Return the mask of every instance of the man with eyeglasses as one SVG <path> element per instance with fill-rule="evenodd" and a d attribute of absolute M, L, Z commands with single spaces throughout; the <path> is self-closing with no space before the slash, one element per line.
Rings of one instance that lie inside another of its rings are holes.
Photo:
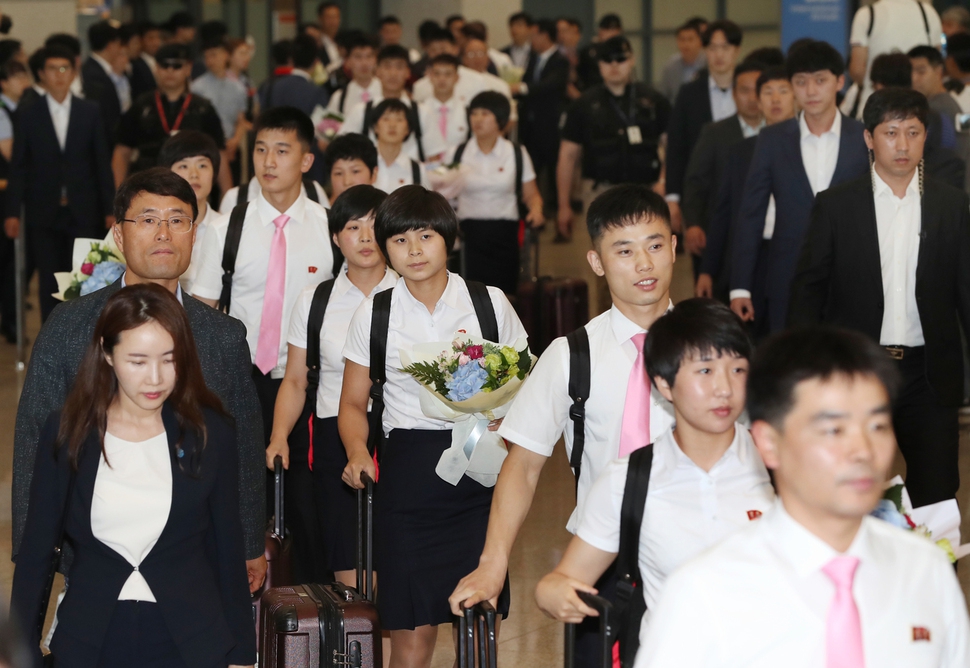
<path fill-rule="evenodd" d="M 74 96 L 70 91 L 76 73 L 73 54 L 63 46 L 53 45 L 43 49 L 39 72 L 46 94 L 30 106 L 30 113 L 22 114 L 17 125 L 7 193 L 5 231 L 9 238 L 18 238 L 24 215 L 27 249 L 39 272 L 39 298 L 42 322 L 58 303 L 52 295 L 58 291 L 54 272 L 71 271 L 75 238 L 101 238 L 114 222 L 111 208 L 114 191 L 105 132 L 98 105 Z"/>
<path fill-rule="evenodd" d="M 189 47 L 173 43 L 161 47 L 156 54 L 158 89 L 139 96 L 121 119 L 111 165 L 116 185 L 120 184 L 127 175 L 156 165 L 159 151 L 166 139 L 182 130 L 198 130 L 213 138 L 220 149 L 222 166 L 217 180 L 223 193 L 232 187 L 225 147 L 225 136 L 218 114 L 210 101 L 204 97 L 190 92 L 188 82 L 193 67 Z"/>
<path fill-rule="evenodd" d="M 657 151 L 660 137 L 666 130 L 670 113 L 670 105 L 665 98 L 647 84 L 631 80 L 634 63 L 632 48 L 625 37 L 617 35 L 598 46 L 599 69 L 604 82 L 590 88 L 568 108 L 563 128 L 556 173 L 558 197 L 558 234 L 567 238 L 571 235 L 573 212 L 570 201 L 571 184 L 576 163 L 582 156 L 585 209 L 595 196 L 610 186 L 623 183 L 655 184 L 662 172 L 662 164 Z"/>

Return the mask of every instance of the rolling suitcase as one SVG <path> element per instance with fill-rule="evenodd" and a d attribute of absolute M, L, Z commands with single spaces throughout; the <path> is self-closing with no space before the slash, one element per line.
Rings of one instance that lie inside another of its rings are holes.
<path fill-rule="evenodd" d="M 274 458 L 274 514 L 266 531 L 264 555 L 267 561 L 267 572 L 263 585 L 253 596 L 253 607 L 254 623 L 257 630 L 257 651 L 259 651 L 260 635 L 258 634 L 260 619 L 261 597 L 264 592 L 272 588 L 292 584 L 292 542 L 285 529 L 284 510 L 284 475 L 281 456 Z"/>
<path fill-rule="evenodd" d="M 483 601 L 470 608 L 463 608 L 463 616 L 459 617 L 458 653 L 459 668 L 476 668 L 475 657 L 477 651 L 478 661 L 478 668 L 497 668 L 496 617 L 496 612 L 493 606 L 487 601 Z"/>
<path fill-rule="evenodd" d="M 383 664 L 380 626 L 376 608 L 373 601 L 372 524 L 373 482 L 364 475 L 365 489 L 358 492 L 358 588 L 348 587 L 340 583 L 295 585 L 273 588 L 263 594 L 259 634 L 261 639 L 260 665 L 266 668 L 301 668 L 321 666 L 348 666 L 352 668 L 381 668 Z"/>
<path fill-rule="evenodd" d="M 585 604 L 599 612 L 600 626 L 600 632 L 603 641 L 601 654 L 598 668 L 611 668 L 614 663 L 614 646 L 616 639 L 616 632 L 612 604 L 604 598 L 584 592 L 576 592 Z M 576 624 L 565 624 L 564 664 L 565 668 L 575 668 L 575 644 Z M 578 668 L 595 668 L 593 667 L 581 666 Z"/>

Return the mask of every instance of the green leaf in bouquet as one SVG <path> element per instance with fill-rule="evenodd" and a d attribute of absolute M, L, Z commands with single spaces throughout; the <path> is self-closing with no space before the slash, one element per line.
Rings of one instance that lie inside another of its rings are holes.
<path fill-rule="evenodd" d="M 887 489 L 884 493 L 883 498 L 892 501 L 898 512 L 903 513 L 902 496 L 904 485 L 898 484 Z"/>
<path fill-rule="evenodd" d="M 64 292 L 64 297 L 65 301 L 71 300 L 76 298 L 80 296 L 80 283 L 75 280 L 71 284 Z"/>
<path fill-rule="evenodd" d="M 436 392 L 446 397 L 448 391 L 444 375 L 439 368 L 436 362 L 415 362 L 400 371 L 407 373 L 426 386 L 433 386 Z"/>
<path fill-rule="evenodd" d="M 527 348 L 519 352 L 519 358 L 517 366 L 519 370 L 517 375 L 520 380 L 524 380 L 531 368 L 533 360 Z"/>

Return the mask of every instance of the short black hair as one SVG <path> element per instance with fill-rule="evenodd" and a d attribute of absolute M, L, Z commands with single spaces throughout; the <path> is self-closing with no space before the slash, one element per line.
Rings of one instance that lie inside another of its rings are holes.
<path fill-rule="evenodd" d="M 459 224 L 455 211 L 442 195 L 418 185 L 407 185 L 399 188 L 389 195 L 378 208 L 375 214 L 375 235 L 380 249 L 388 258 L 387 245 L 389 238 L 412 230 L 431 229 L 443 237 L 446 249 L 450 250 L 453 246 L 458 233 Z"/>
<path fill-rule="evenodd" d="M 22 50 L 22 43 L 19 39 L 0 39 L 0 64 L 5 63 L 17 53 Z"/>
<path fill-rule="evenodd" d="M 410 135 L 411 125 L 411 108 L 399 99 L 393 98 L 386 98 L 372 108 L 370 116 L 364 120 L 368 129 L 374 131 L 376 137 L 376 126 L 381 117 L 387 112 L 400 113 L 404 116 L 408 124 L 409 131 L 405 138 L 405 142 Z"/>
<path fill-rule="evenodd" d="M 391 24 L 401 26 L 401 21 L 397 16 L 393 15 L 386 15 L 381 17 L 378 23 L 379 28 L 385 25 Z"/>
<path fill-rule="evenodd" d="M 722 19 L 709 23 L 702 37 L 702 43 L 704 47 L 708 46 L 714 34 L 719 31 L 723 33 L 726 40 L 730 45 L 737 47 L 741 45 L 743 37 L 742 29 L 738 25 L 732 21 L 724 19 Z"/>
<path fill-rule="evenodd" d="M 507 126 L 511 113 L 511 106 L 507 97 L 501 93 L 494 91 L 484 91 L 475 95 L 468 106 L 468 112 L 469 116 L 474 109 L 479 108 L 490 112 L 495 116 L 499 130 L 502 131 Z"/>
<path fill-rule="evenodd" d="M 958 33 L 951 36 L 947 39 L 947 57 L 952 59 L 961 72 L 970 72 L 970 34 L 962 33 Z"/>
<path fill-rule="evenodd" d="M 436 65 L 448 65 L 452 66 L 457 70 L 460 64 L 458 57 L 448 53 L 441 53 L 428 61 L 428 69 Z"/>
<path fill-rule="evenodd" d="M 353 186 L 342 193 L 334 201 L 328 213 L 328 222 L 329 230 L 332 235 L 338 234 L 344 229 L 348 222 L 365 218 L 370 214 L 376 211 L 387 197 L 387 193 L 371 185 L 362 184 Z"/>
<path fill-rule="evenodd" d="M 651 325 L 643 346 L 643 358 L 651 379 L 659 376 L 672 387 L 682 363 L 689 355 L 729 355 L 746 359 L 751 357 L 752 345 L 741 320 L 726 305 L 712 299 L 692 298 L 681 302 Z"/>
<path fill-rule="evenodd" d="M 253 133 L 257 139 L 260 132 L 266 130 L 294 131 L 305 152 L 309 151 L 314 141 L 314 130 L 312 120 L 301 110 L 291 106 L 280 106 L 271 108 L 260 113 L 254 124 Z"/>
<path fill-rule="evenodd" d="M 110 21 L 103 20 L 93 24 L 89 27 L 87 32 L 89 45 L 92 51 L 97 52 L 101 51 L 113 42 L 121 42 L 121 31 Z"/>
<path fill-rule="evenodd" d="M 28 58 L 28 67 L 34 80 L 39 83 L 41 72 L 44 68 L 46 61 L 46 47 L 42 47 L 35 50 Z"/>
<path fill-rule="evenodd" d="M 459 21 L 465 22 L 465 17 L 459 14 L 454 14 L 447 17 L 444 22 L 444 26 L 450 29 L 452 23 Z"/>
<path fill-rule="evenodd" d="M 113 204 L 114 217 L 119 223 L 128 217 L 127 213 L 134 199 L 143 192 L 155 195 L 175 197 L 191 207 L 193 220 L 198 219 L 198 203 L 194 190 L 184 178 L 165 167 L 154 167 L 133 173 L 120 185 L 115 196 Z"/>
<path fill-rule="evenodd" d="M 910 88 L 912 84 L 912 64 L 908 55 L 899 52 L 881 54 L 874 59 L 870 67 L 870 81 L 874 84 L 878 84 L 885 87 L 899 87 Z"/>
<path fill-rule="evenodd" d="M 326 150 L 326 161 L 331 167 L 341 160 L 361 160 L 372 173 L 377 166 L 378 158 L 377 150 L 373 143 L 366 136 L 356 133 L 349 133 L 333 138 Z"/>
<path fill-rule="evenodd" d="M 183 10 L 174 12 L 168 20 L 166 26 L 169 32 L 173 33 L 182 28 L 187 28 L 194 27 L 196 23 L 195 19 L 191 13 Z"/>
<path fill-rule="evenodd" d="M 351 31 L 346 40 L 344 46 L 347 52 L 348 56 L 356 49 L 370 48 L 376 52 L 379 48 L 379 41 L 377 37 L 358 31 Z"/>
<path fill-rule="evenodd" d="M 218 174 L 220 167 L 220 154 L 219 149 L 214 140 L 207 134 L 193 130 L 183 130 L 165 140 L 160 149 L 158 156 L 158 165 L 163 167 L 170 168 L 175 164 L 187 158 L 194 157 L 204 157 L 209 159 L 212 164 L 214 176 Z"/>
<path fill-rule="evenodd" d="M 302 34 L 295 37 L 292 42 L 293 48 L 292 56 L 293 66 L 300 69 L 307 70 L 312 68 L 318 57 L 318 46 L 316 40 L 311 36 L 306 34 Z"/>
<path fill-rule="evenodd" d="M 56 33 L 47 37 L 44 43 L 45 48 L 56 45 L 69 50 L 72 54 L 72 60 L 80 56 L 82 51 L 80 41 L 76 36 L 66 33 Z"/>
<path fill-rule="evenodd" d="M 634 224 L 645 218 L 659 218 L 670 228 L 670 212 L 664 198 L 653 191 L 649 186 L 637 184 L 624 184 L 610 188 L 595 198 L 589 208 L 587 215 L 587 226 L 590 238 L 595 245 L 607 230 Z"/>
<path fill-rule="evenodd" d="M 21 62 L 14 60 L 9 60 L 0 64 L 0 81 L 5 81 L 14 76 L 22 73 L 27 74 L 27 69 Z"/>
<path fill-rule="evenodd" d="M 468 39 L 477 39 L 487 42 L 487 28 L 483 22 L 479 21 L 473 21 L 465 24 L 461 29 L 461 33 Z"/>
<path fill-rule="evenodd" d="M 601 17 L 598 23 L 598 28 L 604 30 L 622 30 L 622 22 L 618 14 L 614 13 L 608 13 Z"/>
<path fill-rule="evenodd" d="M 210 20 L 203 23 L 199 26 L 199 38 L 202 43 L 209 43 L 222 40 L 227 37 L 229 33 L 228 26 L 223 20 Z"/>
<path fill-rule="evenodd" d="M 762 47 L 752 51 L 744 58 L 744 62 L 756 62 L 767 68 L 784 66 L 785 62 L 785 56 L 781 49 L 774 47 Z"/>
<path fill-rule="evenodd" d="M 577 18 L 570 16 L 562 16 L 557 19 L 557 21 L 563 21 L 581 31 L 582 27 L 581 22 Z"/>
<path fill-rule="evenodd" d="M 707 23 L 706 19 L 699 17 L 694 17 L 689 19 L 676 28 L 675 33 L 677 35 L 688 30 L 693 31 L 700 37 L 702 37 L 702 27 Z"/>
<path fill-rule="evenodd" d="M 172 42 L 174 43 L 163 44 L 158 50 L 155 55 L 156 60 L 160 63 L 169 60 L 178 60 L 187 63 L 192 61 L 192 53 L 190 48 L 186 45 Z"/>
<path fill-rule="evenodd" d="M 119 33 L 122 43 L 127 45 L 133 38 L 137 36 L 140 37 L 137 24 L 131 22 L 122 24 L 119 28 Z"/>
<path fill-rule="evenodd" d="M 531 14 L 522 11 L 511 14 L 509 17 L 508 22 L 509 26 L 510 25 L 517 22 L 522 22 L 526 23 L 526 25 L 531 27 L 535 22 Z"/>
<path fill-rule="evenodd" d="M 765 66 L 760 61 L 751 61 L 745 60 L 737 65 L 734 70 L 732 77 L 732 85 L 735 85 L 739 76 L 746 73 L 756 72 L 760 73 L 765 70 Z"/>
<path fill-rule="evenodd" d="M 422 44 L 426 44 L 434 39 L 437 32 L 441 30 L 441 26 L 436 22 L 432 20 L 425 20 L 418 26 L 418 34 L 419 40 Z"/>
<path fill-rule="evenodd" d="M 230 49 L 227 38 L 223 37 L 224 38 L 214 38 L 202 41 L 202 45 L 201 47 L 203 52 L 213 49 L 221 49 L 230 54 Z"/>
<path fill-rule="evenodd" d="M 926 97 L 921 93 L 910 88 L 894 87 L 888 87 L 873 92 L 868 99 L 863 111 L 863 122 L 867 130 L 872 134 L 877 126 L 884 122 L 892 120 L 902 120 L 914 117 L 921 122 L 924 128 L 928 127 L 929 107 Z"/>
<path fill-rule="evenodd" d="M 748 374 L 746 400 L 750 421 L 765 421 L 779 430 L 794 406 L 796 386 L 801 382 L 815 379 L 825 382 L 836 376 L 851 377 L 865 376 L 874 377 L 883 385 L 891 400 L 896 396 L 900 381 L 898 371 L 886 351 L 862 333 L 828 326 L 815 326 L 788 330 L 775 334 L 759 345 L 752 358 Z"/>
<path fill-rule="evenodd" d="M 555 22 L 550 19 L 540 19 L 535 22 L 537 33 L 544 33 L 549 37 L 552 42 L 555 42 L 557 38 L 557 34 L 558 30 Z"/>
<path fill-rule="evenodd" d="M 137 23 L 137 33 L 142 37 L 149 32 L 158 31 L 161 29 L 157 24 L 152 21 L 148 20 L 144 20 Z"/>
<path fill-rule="evenodd" d="M 55 59 L 62 59 L 67 61 L 74 69 L 75 59 L 71 51 L 62 45 L 55 44 L 43 48 L 39 62 L 41 70 L 45 68 L 48 60 Z"/>
<path fill-rule="evenodd" d="M 790 83 L 790 81 L 786 71 L 782 66 L 766 68 L 759 77 L 756 84 L 756 91 L 759 96 L 764 85 L 771 81 L 782 80 Z"/>
<path fill-rule="evenodd" d="M 427 43 L 442 41 L 446 41 L 452 44 L 456 44 L 456 41 L 453 33 L 447 29 L 436 25 L 434 31 L 429 33 Z"/>
<path fill-rule="evenodd" d="M 332 8 L 336 8 L 339 10 L 340 8 L 338 3 L 330 1 L 325 1 L 319 3 L 317 7 L 317 17 L 321 14 L 326 10 Z"/>
<path fill-rule="evenodd" d="M 826 42 L 817 40 L 812 40 L 790 50 L 786 60 L 786 68 L 789 78 L 801 73 L 813 73 L 825 70 L 829 71 L 837 77 L 844 75 L 845 65 L 844 60 L 840 53 L 832 46 Z"/>
<path fill-rule="evenodd" d="M 292 40 L 284 39 L 273 43 L 270 50 L 272 59 L 274 66 L 281 67 L 290 64 L 292 60 L 293 48 Z"/>
<path fill-rule="evenodd" d="M 407 48 L 399 44 L 390 44 L 381 48 L 377 55 L 377 64 L 389 60 L 401 60 L 410 68 L 410 58 Z"/>
<path fill-rule="evenodd" d="M 932 67 L 944 67 L 944 59 L 941 52 L 937 48 L 926 45 L 918 45 L 910 50 L 907 55 L 910 59 L 925 58 Z"/>

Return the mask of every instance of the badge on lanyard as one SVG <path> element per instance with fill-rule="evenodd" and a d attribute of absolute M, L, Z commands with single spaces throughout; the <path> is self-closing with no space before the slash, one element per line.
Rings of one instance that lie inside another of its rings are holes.
<path fill-rule="evenodd" d="M 629 144 L 633 145 L 637 145 L 642 144 L 642 137 L 640 128 L 636 125 L 631 125 L 626 128 L 627 135 Z"/>

